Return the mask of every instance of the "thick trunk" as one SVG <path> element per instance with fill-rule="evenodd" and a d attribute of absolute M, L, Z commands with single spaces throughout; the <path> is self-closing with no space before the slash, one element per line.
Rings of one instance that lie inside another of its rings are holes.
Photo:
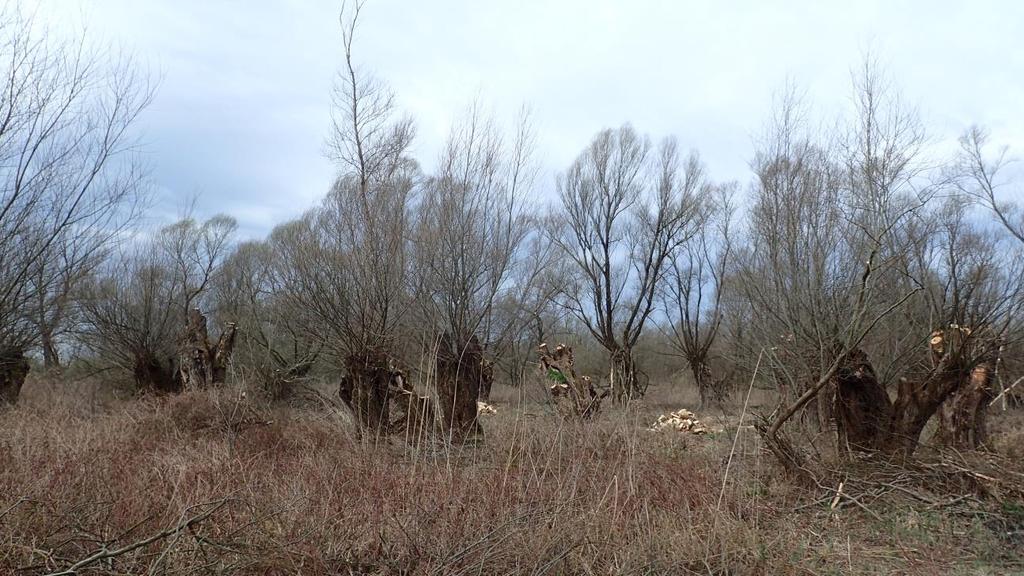
<path fill-rule="evenodd" d="M 391 433 L 404 436 L 405 440 L 411 444 L 418 445 L 434 437 L 438 430 L 436 413 L 433 401 L 428 397 L 418 395 L 400 371 L 396 371 L 393 380 L 393 410 L 395 418 L 391 421 Z"/>
<path fill-rule="evenodd" d="M 693 378 L 699 394 L 699 398 L 700 402 L 699 409 L 704 410 L 714 404 L 721 406 L 723 398 L 716 388 L 715 383 L 712 377 L 710 368 L 704 360 L 696 358 L 688 361 Z"/>
<path fill-rule="evenodd" d="M 882 449 L 887 442 L 889 424 L 892 418 L 892 405 L 884 388 L 880 383 L 865 353 L 858 349 L 849 353 L 845 362 L 840 368 L 834 380 L 834 404 L 833 409 L 839 446 L 841 450 L 873 451 Z"/>
<path fill-rule="evenodd" d="M 22 350 L 18 349 L 7 349 L 0 352 L 0 407 L 12 405 L 17 403 L 21 390 L 30 369 L 29 363 Z"/>
<path fill-rule="evenodd" d="M 610 355 L 610 383 L 614 399 L 620 403 L 643 396 L 639 383 L 637 369 L 632 354 L 632 350 L 628 348 L 620 348 L 612 351 Z"/>
<path fill-rule="evenodd" d="M 51 370 L 59 370 L 61 367 L 59 354 L 54 340 L 52 334 L 49 330 L 43 330 L 40 339 L 40 343 L 43 353 L 44 369 L 48 371 Z"/>
<path fill-rule="evenodd" d="M 985 448 L 987 441 L 987 417 L 988 407 L 993 398 L 993 368 L 989 363 L 982 363 L 974 368 L 966 382 L 942 404 L 939 414 L 939 426 L 934 439 L 939 443 L 962 449 L 974 449 Z"/>
<path fill-rule="evenodd" d="M 178 371 L 174 370 L 170 358 L 165 362 L 160 361 L 155 354 L 148 351 L 142 351 L 135 354 L 133 374 L 137 390 L 152 390 L 158 393 L 170 393 L 179 392 L 182 387 Z"/>
<path fill-rule="evenodd" d="M 186 389 L 202 389 L 211 384 L 221 384 L 225 382 L 228 367 L 233 350 L 237 330 L 234 323 L 229 323 L 214 345 L 209 341 L 206 318 L 197 308 L 189 312 L 188 320 L 182 342 L 180 358 L 181 381 Z"/>
<path fill-rule="evenodd" d="M 436 367 L 435 380 L 441 417 L 441 425 L 454 441 L 462 441 L 471 437 L 481 435 L 482 431 L 477 420 L 477 402 L 480 397 L 484 376 L 484 365 L 483 350 L 476 336 L 472 336 L 464 343 L 456 341 L 447 333 L 439 338 L 436 350 Z"/>
<path fill-rule="evenodd" d="M 385 435 L 389 433 L 390 425 L 390 407 L 391 389 L 396 373 L 393 369 L 387 354 L 377 350 L 365 350 L 346 356 L 345 363 L 346 375 L 342 378 L 339 388 L 339 396 L 352 412 L 360 429 L 376 435 Z"/>

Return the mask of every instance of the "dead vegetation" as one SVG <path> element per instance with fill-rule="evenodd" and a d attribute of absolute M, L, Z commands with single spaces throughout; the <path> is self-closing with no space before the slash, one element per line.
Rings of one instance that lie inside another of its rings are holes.
<path fill-rule="evenodd" d="M 0 415 L 0 570 L 22 574 L 227 573 L 378 574 L 579 573 L 628 574 L 944 573 L 967 563 L 997 572 L 1021 570 L 1024 473 L 1018 463 L 995 455 L 946 451 L 920 458 L 910 465 L 859 459 L 841 465 L 802 488 L 786 479 L 756 446 L 757 436 L 747 429 L 711 436 L 648 434 L 642 428 L 654 412 L 604 411 L 583 425 L 554 418 L 529 418 L 529 406 L 506 405 L 484 422 L 487 443 L 453 451 L 418 451 L 405 442 L 378 442 L 352 435 L 343 413 L 268 407 L 230 387 L 114 403 L 97 413 L 70 402 L 32 402 Z M 1002 442 L 1002 426 L 991 434 Z"/>

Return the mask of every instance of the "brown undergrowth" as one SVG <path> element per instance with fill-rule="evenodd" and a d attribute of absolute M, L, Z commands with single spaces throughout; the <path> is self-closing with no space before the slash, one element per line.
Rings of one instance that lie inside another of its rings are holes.
<path fill-rule="evenodd" d="M 347 416 L 339 412 L 269 408 L 232 389 L 106 403 L 94 409 L 38 402 L 0 414 L 0 573 L 41 574 L 60 572 L 97 556 L 77 574 L 743 574 L 933 573 L 980 566 L 1013 573 L 1021 551 L 1012 499 L 1003 499 L 1004 511 L 967 485 L 959 502 L 932 484 L 916 484 L 874 469 L 841 478 L 843 493 L 834 505 L 837 484 L 806 488 L 790 483 L 761 451 L 754 431 L 745 427 L 734 444 L 735 427 L 703 438 L 645 430 L 658 412 L 653 408 L 611 409 L 591 423 L 567 423 L 534 404 L 507 403 L 482 422 L 487 441 L 474 447 L 416 449 L 397 441 L 374 443 L 356 438 Z"/>

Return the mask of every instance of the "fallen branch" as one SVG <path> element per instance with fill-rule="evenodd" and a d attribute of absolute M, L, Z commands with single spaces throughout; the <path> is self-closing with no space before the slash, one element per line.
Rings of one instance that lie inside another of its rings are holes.
<path fill-rule="evenodd" d="M 226 505 L 229 500 L 225 499 L 215 503 L 217 505 L 205 512 L 192 517 L 171 528 L 166 529 L 154 535 L 124 547 L 112 550 L 108 550 L 104 547 L 87 557 L 75 563 L 64 571 L 47 574 L 46 576 L 76 576 L 80 570 L 92 564 L 108 559 L 123 555 L 176 534 L 204 521 Z"/>

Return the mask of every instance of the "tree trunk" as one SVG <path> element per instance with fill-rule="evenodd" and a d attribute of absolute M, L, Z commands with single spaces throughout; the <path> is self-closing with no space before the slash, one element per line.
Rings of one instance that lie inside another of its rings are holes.
<path fill-rule="evenodd" d="M 486 403 L 489 403 L 491 390 L 493 385 L 494 377 L 494 362 L 484 358 L 482 361 L 481 384 L 480 382 L 479 400 Z"/>
<path fill-rule="evenodd" d="M 622 403 L 643 396 L 639 384 L 636 366 L 632 354 L 632 350 L 628 348 L 619 348 L 612 351 L 610 355 L 610 381 L 613 397 L 617 402 Z"/>
<path fill-rule="evenodd" d="M 693 378 L 699 394 L 699 409 L 704 410 L 708 408 L 712 402 L 717 402 L 715 391 L 713 389 L 713 381 L 711 378 L 710 369 L 704 361 L 700 359 L 689 359 L 689 364 Z"/>
<path fill-rule="evenodd" d="M 17 403 L 22 387 L 30 370 L 30 365 L 22 350 L 13 348 L 0 351 L 0 407 L 13 405 Z"/>
<path fill-rule="evenodd" d="M 834 412 L 838 442 L 840 450 L 872 451 L 881 449 L 886 445 L 889 425 L 892 418 L 892 404 L 884 388 L 879 382 L 866 354 L 858 348 L 850 352 L 834 378 Z"/>
<path fill-rule="evenodd" d="M 233 350 L 237 329 L 235 323 L 229 323 L 215 344 L 211 345 L 208 336 L 206 317 L 197 309 L 192 309 L 189 314 L 185 332 L 182 341 L 180 364 L 181 381 L 186 389 L 203 389 L 212 384 L 223 384 L 226 379 L 227 369 Z"/>
<path fill-rule="evenodd" d="M 52 370 L 61 368 L 59 353 L 50 330 L 45 329 L 41 331 L 40 340 L 40 344 L 43 352 L 44 370 Z"/>
<path fill-rule="evenodd" d="M 172 360 L 168 359 L 166 363 L 160 361 L 153 352 L 145 351 L 135 353 L 133 373 L 137 390 L 151 390 L 162 394 L 179 392 L 182 387 L 180 372 L 174 369 Z"/>
<path fill-rule="evenodd" d="M 436 350 L 436 369 L 435 380 L 443 430 L 448 433 L 453 441 L 462 441 L 471 437 L 481 435 L 482 431 L 477 420 L 477 402 L 480 397 L 484 376 L 484 365 L 483 350 L 476 336 L 471 336 L 467 343 L 458 343 L 447 333 L 439 338 Z"/>
<path fill-rule="evenodd" d="M 391 389 L 396 373 L 393 369 L 387 354 L 378 350 L 368 349 L 350 355 L 345 358 L 346 375 L 342 378 L 339 388 L 339 396 L 352 412 L 360 429 L 367 431 L 377 436 L 387 435 L 390 430 L 390 407 Z"/>
<path fill-rule="evenodd" d="M 438 430 L 436 413 L 433 401 L 429 397 L 417 395 L 412 386 L 406 379 L 401 371 L 396 371 L 394 375 L 393 399 L 396 416 L 391 422 L 391 433 L 403 436 L 408 443 L 418 445 L 435 437 Z"/>
<path fill-rule="evenodd" d="M 608 395 L 608 390 L 598 394 L 590 377 L 577 375 L 574 369 L 574 356 L 571 348 L 561 344 L 556 347 L 554 353 L 550 352 L 546 343 L 542 343 L 539 348 L 541 364 L 547 378 L 555 382 L 549 387 L 557 410 L 562 417 L 584 420 L 599 412 L 602 400 Z"/>
<path fill-rule="evenodd" d="M 988 407 L 993 398 L 993 388 L 992 384 L 994 372 L 990 363 L 982 363 L 974 368 L 966 382 L 942 404 L 939 414 L 939 425 L 935 440 L 940 443 L 962 449 L 977 449 L 986 447 L 987 437 L 987 419 Z"/>

